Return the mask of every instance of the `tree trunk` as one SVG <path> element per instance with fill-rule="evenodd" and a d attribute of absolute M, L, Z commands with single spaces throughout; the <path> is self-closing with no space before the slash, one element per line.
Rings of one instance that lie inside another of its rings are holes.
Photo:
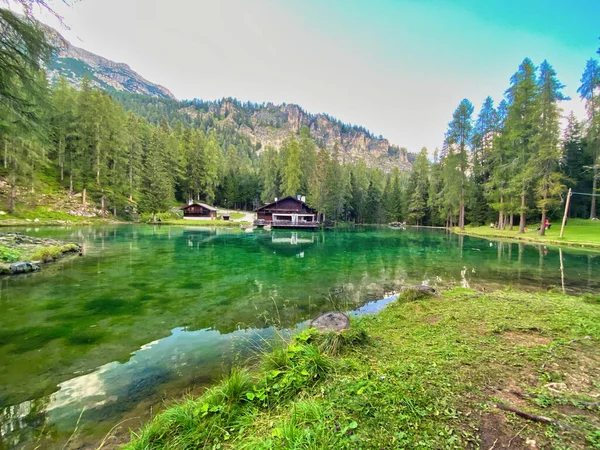
<path fill-rule="evenodd" d="M 597 191 L 598 171 L 598 155 L 596 150 L 596 154 L 594 158 L 593 177 L 593 181 L 592 194 L 590 214 L 590 219 L 596 219 L 596 195 Z"/>
<path fill-rule="evenodd" d="M 14 213 L 15 208 L 16 204 L 16 178 L 14 173 L 11 173 L 10 178 L 11 187 L 10 196 L 9 211 L 11 214 Z"/>
<path fill-rule="evenodd" d="M 509 218 L 509 230 L 512 231 L 513 231 L 514 217 L 514 212 L 511 211 Z"/>
<path fill-rule="evenodd" d="M 60 174 L 60 178 L 61 182 L 64 181 L 64 174 L 63 165 L 64 167 L 62 152 L 62 136 L 59 140 L 59 162 Z"/>
<path fill-rule="evenodd" d="M 73 193 L 73 175 L 74 174 L 70 173 L 69 180 L 69 195 L 70 197 Z"/>
<path fill-rule="evenodd" d="M 525 233 L 526 221 L 526 197 L 524 193 L 521 198 L 520 218 L 519 233 L 521 234 Z"/>
<path fill-rule="evenodd" d="M 104 194 L 103 196 L 102 194 L 101 201 L 101 206 L 102 214 L 103 218 L 106 218 L 105 198 Z"/>
<path fill-rule="evenodd" d="M 96 147 L 96 156 L 97 162 L 96 160 L 97 165 L 96 176 L 96 181 L 99 185 L 100 181 L 100 138 L 99 134 L 100 132 L 99 130 L 100 126 L 98 122 L 97 126 Z"/>
<path fill-rule="evenodd" d="M 130 163 L 129 166 L 129 201 L 132 202 L 133 202 L 133 164 Z M 133 144 L 130 146 L 133 148 Z M 132 151 L 133 154 L 133 149 Z"/>
<path fill-rule="evenodd" d="M 498 221 L 498 225 L 501 230 L 503 230 L 505 229 L 505 225 L 504 221 L 505 221 L 503 209 L 504 197 L 505 196 L 501 195 L 500 200 L 499 217 Z"/>
<path fill-rule="evenodd" d="M 9 139 L 5 138 L 4 143 L 4 168 L 7 168 L 8 166 L 8 140 Z"/>
<path fill-rule="evenodd" d="M 82 204 L 85 208 L 86 204 L 86 187 L 84 187 L 82 191 Z"/>
<path fill-rule="evenodd" d="M 547 213 L 545 207 L 542 211 L 541 226 L 540 224 L 539 236 L 544 236 L 545 234 L 545 227 L 546 217 Z"/>
<path fill-rule="evenodd" d="M 116 206 L 113 206 L 113 214 L 114 218 L 117 218 L 117 210 Z"/>

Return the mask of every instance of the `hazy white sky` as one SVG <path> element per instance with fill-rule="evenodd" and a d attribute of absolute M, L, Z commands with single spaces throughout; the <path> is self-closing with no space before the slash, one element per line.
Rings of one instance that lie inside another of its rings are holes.
<path fill-rule="evenodd" d="M 528 55 L 537 65 L 546 57 L 567 87 L 564 92 L 574 98 L 583 67 L 599 45 L 597 19 L 600 15 L 600 2 L 593 0 L 576 10 L 565 10 L 566 2 L 557 2 L 557 10 L 550 13 L 552 0 L 528 0 L 525 7 L 517 0 L 496 1 L 468 0 L 331 0 L 327 1 L 307 0 L 81 0 L 69 7 L 54 3 L 69 29 L 62 28 L 50 14 L 37 14 L 41 20 L 57 28 L 73 44 L 118 62 L 125 62 L 144 77 L 168 88 L 180 99 L 214 99 L 231 96 L 241 100 L 296 103 L 311 113 L 325 112 L 346 122 L 361 125 L 412 151 L 440 146 L 452 113 L 462 98 L 469 98 L 478 109 L 486 95 L 491 95 L 497 104 L 522 59 Z M 576 100 L 562 106 L 583 116 L 582 104 Z"/>

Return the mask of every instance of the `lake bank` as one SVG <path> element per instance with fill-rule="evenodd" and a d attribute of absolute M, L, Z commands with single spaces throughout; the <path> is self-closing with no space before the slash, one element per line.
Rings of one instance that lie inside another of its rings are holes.
<path fill-rule="evenodd" d="M 509 240 L 531 244 L 536 244 L 573 247 L 595 250 L 600 250 L 600 221 L 595 221 L 580 219 L 569 219 L 565 231 L 564 237 L 560 238 L 560 223 L 554 223 L 544 236 L 538 236 L 539 231 L 534 228 L 539 224 L 533 224 L 531 229 L 522 234 L 518 234 L 518 225 L 515 225 L 514 230 L 501 230 L 487 226 L 475 227 L 468 226 L 463 230 L 453 226 L 452 231 L 457 234 L 478 237 L 493 240 Z"/>
<path fill-rule="evenodd" d="M 573 297 L 555 293 L 533 294 L 514 291 L 483 293 L 457 288 L 439 296 L 415 296 L 409 291 L 377 315 L 362 317 L 337 341 L 304 330 L 284 348 L 263 355 L 254 372 L 237 371 L 198 398 L 187 399 L 158 414 L 136 436 L 126 449 L 153 449 L 205 445 L 219 448 L 374 448 L 506 448 L 512 444 L 515 448 L 595 448 L 600 442 L 600 296 Z"/>
<path fill-rule="evenodd" d="M 39 271 L 42 265 L 50 263 L 68 254 L 81 253 L 81 247 L 77 244 L 70 242 L 57 241 L 52 239 L 36 238 L 17 232 L 11 233 L 0 233 L 0 275 L 13 275 L 32 272 Z"/>
<path fill-rule="evenodd" d="M 0 425 L 11 431 L 4 437 L 7 448 L 18 448 L 36 442 L 48 448 L 62 447 L 78 424 L 77 445 L 93 448 L 112 427 L 125 420 L 125 426 L 136 429 L 166 402 L 190 393 L 196 395 L 226 372 L 235 358 L 263 345 L 279 328 L 292 329 L 327 310 L 363 311 L 381 303 L 381 299 L 408 286 L 427 282 L 440 290 L 463 286 L 486 292 L 509 286 L 521 291 L 546 291 L 554 287 L 571 294 L 588 294 L 600 291 L 600 254 L 571 249 L 540 251 L 540 246 L 482 240 L 438 230 L 418 229 L 395 230 L 384 227 L 365 227 L 323 232 L 307 232 L 283 230 L 244 232 L 240 229 L 127 224 L 90 227 L 30 227 L 27 235 L 79 243 L 85 250 L 85 258 L 65 258 L 30 276 L 1 278 L 0 297 L 4 307 L 0 325 Z"/>

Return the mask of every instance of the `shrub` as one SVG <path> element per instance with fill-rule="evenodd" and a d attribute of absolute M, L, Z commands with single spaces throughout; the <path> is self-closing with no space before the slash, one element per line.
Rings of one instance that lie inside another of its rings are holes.
<path fill-rule="evenodd" d="M 5 262 L 12 262 L 17 261 L 20 257 L 22 252 L 16 249 L 9 248 L 4 246 L 0 246 L 0 261 Z"/>

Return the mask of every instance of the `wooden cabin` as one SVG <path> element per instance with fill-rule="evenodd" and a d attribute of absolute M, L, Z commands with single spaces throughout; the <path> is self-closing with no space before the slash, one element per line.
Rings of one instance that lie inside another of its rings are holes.
<path fill-rule="evenodd" d="M 256 209 L 257 217 L 255 225 L 260 226 L 269 225 L 273 228 L 303 228 L 314 229 L 319 227 L 322 217 L 317 211 L 307 205 L 304 201 L 304 197 L 296 198 L 289 196 L 279 200 L 277 199 L 273 202 L 265 205 Z"/>
<path fill-rule="evenodd" d="M 193 202 L 181 208 L 182 212 L 183 210 L 184 219 L 216 219 L 217 215 L 217 208 L 201 203 Z"/>

